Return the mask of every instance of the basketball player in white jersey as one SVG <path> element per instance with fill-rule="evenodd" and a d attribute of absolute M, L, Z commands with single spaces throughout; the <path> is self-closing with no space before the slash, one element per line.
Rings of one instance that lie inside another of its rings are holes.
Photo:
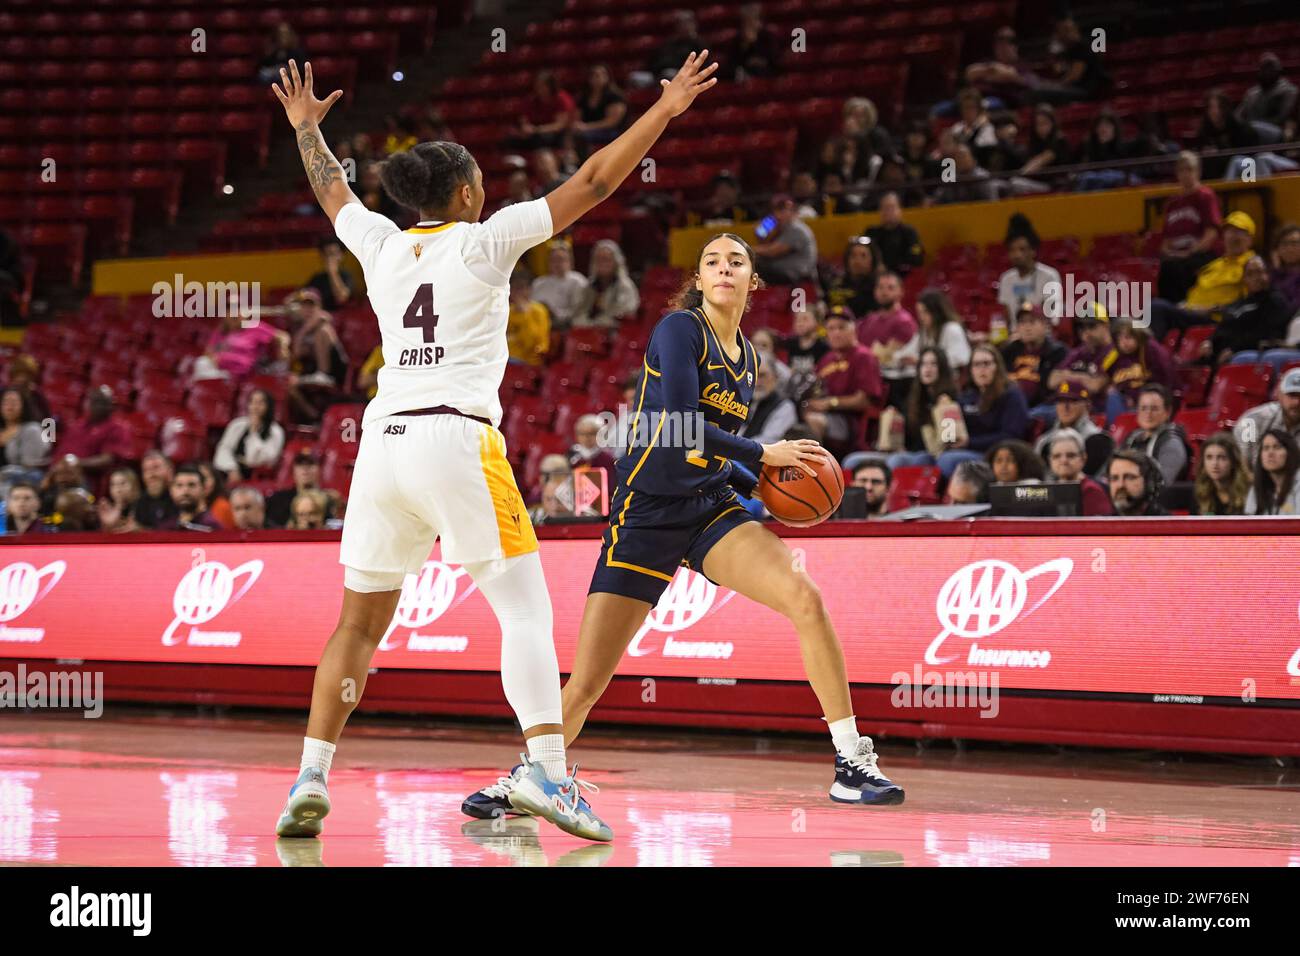
<path fill-rule="evenodd" d="M 543 199 L 511 205 L 479 223 L 484 197 L 481 170 L 466 149 L 455 143 L 422 143 L 385 161 L 380 177 L 393 200 L 417 211 L 422 221 L 408 232 L 359 203 L 318 126 L 342 92 L 317 99 L 309 62 L 301 75 L 293 60 L 272 89 L 286 109 L 312 189 L 343 243 L 360 261 L 381 332 L 384 364 L 378 375 L 378 392 L 367 406 L 342 537 L 340 561 L 345 567 L 341 615 L 317 668 L 300 772 L 275 831 L 282 837 L 316 837 L 330 808 L 326 782 L 338 738 L 364 687 L 371 659 L 395 612 L 406 575 L 419 571 L 439 537 L 444 561 L 464 566 L 497 615 L 502 631 L 501 672 L 506 697 L 524 730 L 527 748 L 515 809 L 547 819 L 567 832 L 598 842 L 612 839 L 612 831 L 589 807 L 565 761 L 558 663 L 552 636 L 552 611 L 535 537 L 505 454 L 498 394 L 508 356 L 506 338 L 510 273 L 523 252 L 567 228 L 610 194 L 636 168 L 672 118 L 686 110 L 698 94 L 716 84 L 706 50 L 689 56 L 673 80 L 661 80 L 661 97 L 621 136 L 589 157 L 574 176 Z"/>

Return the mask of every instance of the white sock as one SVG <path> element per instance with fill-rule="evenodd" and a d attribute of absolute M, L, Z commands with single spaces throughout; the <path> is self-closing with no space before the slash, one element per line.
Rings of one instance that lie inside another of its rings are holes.
<path fill-rule="evenodd" d="M 827 721 L 835 748 L 840 755 L 846 759 L 852 756 L 856 751 L 860 737 L 856 724 L 855 716 L 851 716 L 832 722 Z"/>
<path fill-rule="evenodd" d="M 550 782 L 560 784 L 568 775 L 566 767 L 563 734 L 543 734 L 526 740 L 530 762 L 541 764 Z"/>
<path fill-rule="evenodd" d="M 300 772 L 308 768 L 320 769 L 327 777 L 331 767 L 333 756 L 336 750 L 336 745 L 327 741 L 314 738 L 304 737 L 304 747 L 300 767 Z"/>

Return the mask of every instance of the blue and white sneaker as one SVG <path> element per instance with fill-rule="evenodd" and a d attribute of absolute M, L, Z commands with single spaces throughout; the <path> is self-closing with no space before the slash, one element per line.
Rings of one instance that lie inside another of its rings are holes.
<path fill-rule="evenodd" d="M 303 770 L 290 792 L 288 800 L 276 826 L 276 836 L 281 837 L 315 837 L 321 833 L 323 819 L 331 810 L 325 775 L 319 768 L 309 768 Z"/>
<path fill-rule="evenodd" d="M 877 766 L 878 757 L 870 738 L 862 736 L 854 754 L 847 759 L 837 753 L 835 764 L 835 778 L 830 788 L 829 795 L 832 802 L 883 805 L 904 803 L 905 792 L 881 773 Z"/>
<path fill-rule="evenodd" d="M 523 770 L 523 765 L 519 764 L 512 769 L 509 775 L 501 777 L 495 783 L 472 794 L 464 800 L 461 807 L 462 813 L 473 818 L 489 820 L 505 816 L 516 816 L 525 815 L 523 811 L 513 808 L 508 798 Z"/>
<path fill-rule="evenodd" d="M 554 824 L 566 833 L 597 842 L 610 842 L 613 838 L 613 830 L 597 816 L 580 792 L 582 787 L 598 792 L 595 786 L 577 779 L 577 765 L 565 780 L 559 783 L 551 782 L 540 764 L 531 764 L 526 756 L 521 755 L 522 767 L 508 796 L 511 806 L 519 811 L 531 814 Z"/>

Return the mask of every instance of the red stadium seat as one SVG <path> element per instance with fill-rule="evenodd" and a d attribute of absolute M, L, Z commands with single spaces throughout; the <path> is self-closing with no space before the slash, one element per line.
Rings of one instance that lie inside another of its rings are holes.
<path fill-rule="evenodd" d="M 168 418 L 162 424 L 159 434 L 159 445 L 164 454 L 175 462 L 202 460 L 208 459 L 207 425 L 202 421 L 192 417 L 180 415 Z"/>
<path fill-rule="evenodd" d="M 1110 433 L 1117 447 L 1121 445 L 1128 434 L 1137 429 L 1137 417 L 1135 412 L 1126 412 L 1117 416 L 1111 426 Z"/>
<path fill-rule="evenodd" d="M 941 474 L 936 466 L 906 466 L 893 470 L 887 505 L 888 511 L 899 511 L 918 504 L 936 503 L 941 500 L 938 490 Z"/>

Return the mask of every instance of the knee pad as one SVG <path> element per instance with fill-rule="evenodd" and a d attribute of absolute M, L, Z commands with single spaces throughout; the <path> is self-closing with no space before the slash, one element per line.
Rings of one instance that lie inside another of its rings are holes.
<path fill-rule="evenodd" d="M 362 593 L 374 593 L 401 589 L 406 576 L 404 572 L 375 572 L 365 571 L 345 566 L 344 586 L 348 589 Z"/>

